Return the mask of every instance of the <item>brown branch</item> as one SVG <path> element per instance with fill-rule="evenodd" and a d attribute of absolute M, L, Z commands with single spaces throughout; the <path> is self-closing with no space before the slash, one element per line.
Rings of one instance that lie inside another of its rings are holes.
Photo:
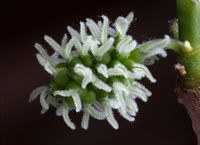
<path fill-rule="evenodd" d="M 192 121 L 192 125 L 193 129 L 196 134 L 198 142 L 198 145 L 200 145 L 200 88 L 192 89 L 187 89 L 183 88 L 179 83 L 179 86 L 177 88 L 178 102 L 186 107 L 188 113 Z"/>

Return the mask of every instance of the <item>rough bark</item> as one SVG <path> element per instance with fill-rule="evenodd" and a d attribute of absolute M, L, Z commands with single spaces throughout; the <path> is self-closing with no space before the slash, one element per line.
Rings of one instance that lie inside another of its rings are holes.
<path fill-rule="evenodd" d="M 192 121 L 192 125 L 193 129 L 196 134 L 198 142 L 198 145 L 200 145 L 200 88 L 190 89 L 186 89 L 184 88 L 179 84 L 177 88 L 178 100 L 179 103 L 183 104 L 186 108 L 189 115 Z"/>

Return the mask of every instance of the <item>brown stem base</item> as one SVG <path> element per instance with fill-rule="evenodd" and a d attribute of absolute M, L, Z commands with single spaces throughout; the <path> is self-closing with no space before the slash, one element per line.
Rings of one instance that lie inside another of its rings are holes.
<path fill-rule="evenodd" d="M 178 100 L 179 103 L 184 105 L 186 108 L 192 121 L 192 125 L 193 129 L 196 134 L 198 142 L 198 145 L 200 145 L 200 88 L 192 89 L 187 89 L 183 88 L 180 84 L 177 88 Z"/>

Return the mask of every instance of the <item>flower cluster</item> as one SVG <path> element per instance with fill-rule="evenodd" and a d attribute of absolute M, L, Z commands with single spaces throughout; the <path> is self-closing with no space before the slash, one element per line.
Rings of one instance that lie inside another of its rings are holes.
<path fill-rule="evenodd" d="M 69 40 L 66 34 L 65 34 L 60 45 L 50 37 L 46 35 L 44 37 L 45 41 L 52 47 L 55 52 L 51 55 L 47 54 L 46 50 L 39 44 L 35 43 L 35 47 L 39 52 L 36 56 L 39 62 L 49 74 L 53 77 L 48 86 L 41 86 L 33 91 L 30 96 L 30 102 L 34 100 L 39 96 L 42 109 L 41 113 L 45 113 L 49 108 L 49 106 L 56 107 L 56 116 L 62 116 L 65 122 L 71 129 L 75 129 L 75 125 L 71 120 L 69 116 L 69 111 L 75 110 L 77 112 L 83 111 L 83 115 L 81 124 L 82 128 L 87 129 L 90 116 L 97 119 L 102 120 L 107 119 L 107 120 L 113 128 L 118 129 L 118 124 L 113 115 L 113 109 L 116 109 L 126 120 L 133 122 L 135 116 L 138 111 L 136 100 L 138 98 L 146 102 L 151 94 L 152 93 L 137 81 L 146 76 L 152 83 L 157 82 L 145 65 L 153 64 L 158 58 L 156 55 L 166 56 L 166 52 L 163 48 L 168 45 L 170 38 L 166 35 L 164 39 L 160 39 L 156 41 L 149 41 L 139 45 L 136 40 L 134 40 L 132 36 L 126 34 L 134 16 L 132 12 L 126 17 L 118 17 L 114 24 L 110 27 L 110 21 L 106 16 L 102 16 L 103 21 L 96 22 L 90 19 L 86 19 L 86 22 L 80 22 L 80 32 L 79 32 L 68 26 L 67 29 L 71 36 Z"/>

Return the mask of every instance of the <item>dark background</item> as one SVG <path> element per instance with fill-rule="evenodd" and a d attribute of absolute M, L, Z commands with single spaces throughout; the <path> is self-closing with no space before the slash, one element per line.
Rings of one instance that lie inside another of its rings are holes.
<path fill-rule="evenodd" d="M 64 1 L 49 1 L 48 2 L 42 1 L 39 2 L 35 1 L 18 2 L 7 1 L 7 4 L 1 6 L 1 31 L 0 48 L 1 52 L 0 71 L 1 76 L 0 89 L 0 98 L 1 114 L 0 123 L 1 139 L 0 143 L 3 145 L 45 145 L 49 144 L 56 145 L 66 144 L 73 145 L 93 144 L 102 145 L 160 145 L 196 145 L 196 139 L 191 126 L 191 122 L 184 107 L 178 104 L 175 91 L 177 74 L 174 68 L 176 61 L 175 53 L 169 51 L 167 58 L 163 59 L 150 67 L 151 71 L 158 81 L 156 84 L 152 84 L 148 81 L 144 80 L 145 85 L 154 93 L 146 104 L 138 100 L 140 110 L 134 123 L 130 123 L 122 118 L 116 112 L 115 114 L 120 126 L 119 130 L 115 130 L 105 121 L 98 121 L 91 118 L 89 129 L 86 131 L 80 128 L 81 114 L 72 113 L 70 114 L 77 126 L 77 130 L 72 131 L 65 125 L 63 119 L 55 116 L 55 111 L 52 107 L 45 115 L 40 115 L 41 106 L 38 99 L 29 105 L 28 101 L 29 95 L 32 90 L 37 87 L 48 83 L 50 77 L 38 63 L 35 57 L 36 51 L 33 43 L 38 42 L 45 46 L 47 46 L 43 39 L 43 35 L 47 34 L 60 41 L 63 35 L 66 31 L 66 26 L 69 25 L 75 28 L 79 29 L 79 20 L 83 21 L 88 17 L 97 20 L 103 14 L 107 15 L 113 22 L 119 15 L 126 16 L 130 11 L 134 11 L 136 17 L 135 21 L 131 26 L 129 33 L 133 35 L 139 42 L 150 39 L 163 37 L 165 34 L 169 34 L 168 21 L 176 16 L 176 0 L 135 0 L 103 1 L 99 0 L 87 1 L 68 0 Z"/>

